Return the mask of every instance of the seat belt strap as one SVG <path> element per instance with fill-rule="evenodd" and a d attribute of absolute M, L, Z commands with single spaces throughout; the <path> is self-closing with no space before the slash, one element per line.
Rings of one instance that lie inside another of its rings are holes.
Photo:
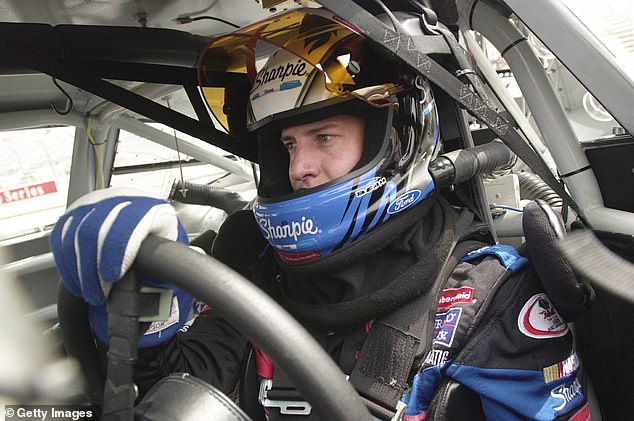
<path fill-rule="evenodd" d="M 372 414 L 383 419 L 392 419 L 396 414 L 402 395 L 409 386 L 409 377 L 416 357 L 430 349 L 433 333 L 433 327 L 440 293 L 460 259 L 469 251 L 479 247 L 483 243 L 475 242 L 456 243 L 471 221 L 472 214 L 463 211 L 456 222 L 456 228 L 453 240 L 444 254 L 445 258 L 431 290 L 392 313 L 372 323 L 368 336 L 362 348 L 359 359 L 349 377 L 349 381 L 365 401 L 368 408 Z M 417 265 L 429 265 L 428 261 L 423 262 L 419 261 Z"/>
<path fill-rule="evenodd" d="M 424 308 L 430 304 L 432 300 L 429 294 L 424 295 L 383 319 L 374 321 L 367 338 L 362 348 L 359 359 L 350 376 L 349 381 L 366 401 L 366 404 L 373 415 L 389 420 L 394 415 L 398 403 L 403 393 L 408 387 L 408 378 L 411 370 L 420 344 L 427 319 Z"/>
<path fill-rule="evenodd" d="M 415 48 L 413 40 L 408 34 L 396 32 L 356 3 L 343 3 L 337 0 L 319 0 L 319 3 L 353 26 L 358 31 L 383 48 L 385 53 L 403 60 L 452 97 L 475 117 L 484 123 L 527 165 L 563 199 L 571 206 L 579 216 L 583 218 L 576 203 L 556 178 L 542 159 L 524 140 L 517 131 L 508 121 L 503 114 L 498 112 L 488 105 L 486 96 L 482 99 L 479 93 L 473 90 L 484 92 L 478 86 L 472 90 L 470 85 L 465 84 L 428 56 Z M 468 73 L 468 79 L 471 84 L 476 80 L 480 80 L 475 73 Z"/>

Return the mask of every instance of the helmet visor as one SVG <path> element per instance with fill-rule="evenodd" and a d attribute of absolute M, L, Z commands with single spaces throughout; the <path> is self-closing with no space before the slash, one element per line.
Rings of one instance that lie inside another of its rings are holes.
<path fill-rule="evenodd" d="M 275 51 L 282 48 L 309 64 L 314 71 L 323 73 L 324 88 L 331 96 L 342 97 L 353 95 L 375 106 L 389 105 L 391 96 L 406 89 L 399 75 L 398 66 L 392 61 L 380 58 L 370 47 L 368 42 L 356 29 L 345 23 L 328 11 L 321 9 L 298 9 L 279 14 L 214 39 L 202 54 L 199 64 L 199 82 L 204 99 L 214 117 L 230 134 L 238 136 L 263 125 L 249 110 L 249 98 L 254 88 L 259 70 L 258 65 Z M 267 115 L 275 115 L 294 108 L 282 106 L 269 111 Z M 292 68 L 279 70 L 293 72 Z"/>

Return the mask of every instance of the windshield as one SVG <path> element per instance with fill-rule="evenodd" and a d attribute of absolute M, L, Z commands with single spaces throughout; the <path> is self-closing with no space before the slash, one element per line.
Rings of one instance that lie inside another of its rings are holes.
<path fill-rule="evenodd" d="M 561 0 L 565 5 L 607 49 L 614 57 L 617 63 L 621 65 L 630 79 L 634 80 L 634 0 L 601 0 L 600 5 L 594 0 Z"/>

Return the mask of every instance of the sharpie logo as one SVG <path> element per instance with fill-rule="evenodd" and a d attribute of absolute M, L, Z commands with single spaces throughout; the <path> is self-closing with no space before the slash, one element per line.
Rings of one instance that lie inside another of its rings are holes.
<path fill-rule="evenodd" d="M 397 213 L 401 211 L 406 209 L 417 202 L 417 201 L 421 195 L 421 190 L 412 190 L 412 191 L 405 193 L 397 198 L 390 206 L 388 209 L 388 213 L 391 214 Z"/>
<path fill-rule="evenodd" d="M 569 386 L 563 385 L 559 386 L 552 390 L 551 389 L 550 395 L 554 398 L 562 400 L 562 403 L 558 406 L 553 409 L 556 411 L 560 411 L 577 396 L 581 394 L 582 389 L 581 385 L 576 378 L 573 383 Z"/>
<path fill-rule="evenodd" d="M 287 78 L 292 76 L 301 77 L 307 75 L 306 62 L 298 59 L 296 63 L 287 63 L 285 66 L 281 65 L 271 68 L 265 67 L 257 75 L 254 89 L 257 89 L 264 84 L 275 81 L 279 79 L 282 83 Z"/>
<path fill-rule="evenodd" d="M 302 217 L 300 221 L 283 222 L 282 224 L 278 225 L 273 224 L 268 218 L 259 218 L 258 223 L 263 234 L 266 240 L 281 240 L 291 238 L 296 242 L 301 235 L 311 235 L 318 234 L 319 230 L 312 219 L 304 217 Z"/>

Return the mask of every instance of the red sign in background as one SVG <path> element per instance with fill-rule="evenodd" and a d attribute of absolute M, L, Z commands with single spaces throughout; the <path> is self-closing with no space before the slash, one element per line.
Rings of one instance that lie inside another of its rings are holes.
<path fill-rule="evenodd" d="M 28 186 L 7 190 L 0 192 L 0 204 L 10 203 L 57 192 L 57 188 L 54 181 L 50 181 L 48 182 L 40 183 Z"/>

